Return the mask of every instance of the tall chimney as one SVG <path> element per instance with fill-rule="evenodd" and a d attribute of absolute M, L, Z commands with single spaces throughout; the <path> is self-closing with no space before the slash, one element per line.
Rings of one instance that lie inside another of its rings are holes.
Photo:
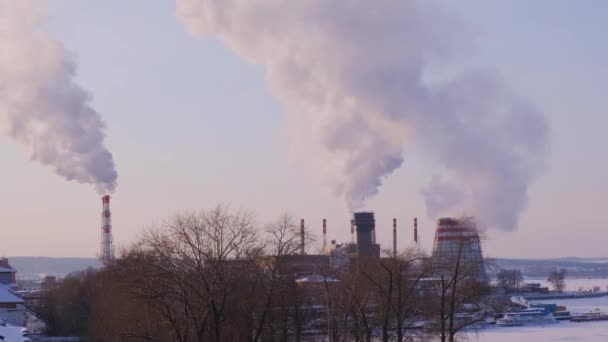
<path fill-rule="evenodd" d="M 414 241 L 417 246 L 418 243 L 418 222 L 416 216 L 414 219 Z"/>
<path fill-rule="evenodd" d="M 351 219 L 351 243 L 354 244 L 355 244 L 355 220 L 353 219 Z"/>
<path fill-rule="evenodd" d="M 357 232 L 357 241 L 356 245 L 357 251 L 357 255 L 360 259 L 362 258 L 377 257 L 376 252 L 375 246 L 373 242 L 373 232 L 375 229 L 375 220 L 373 212 L 355 212 L 354 216 Z"/>
<path fill-rule="evenodd" d="M 395 218 L 393 218 L 393 257 L 396 257 L 397 255 L 397 219 Z"/>
<path fill-rule="evenodd" d="M 102 203 L 103 207 L 102 214 L 101 244 L 101 250 L 100 255 L 101 261 L 105 264 L 111 262 L 114 258 L 114 251 L 112 235 L 111 220 L 110 201 L 110 197 L 111 196 L 107 195 L 102 198 Z"/>
<path fill-rule="evenodd" d="M 322 253 L 325 253 L 326 248 L 327 244 L 326 235 L 327 231 L 326 230 L 326 219 L 323 219 L 323 244 Z"/>
<path fill-rule="evenodd" d="M 305 255 L 305 230 L 304 219 L 301 219 L 301 255 Z"/>

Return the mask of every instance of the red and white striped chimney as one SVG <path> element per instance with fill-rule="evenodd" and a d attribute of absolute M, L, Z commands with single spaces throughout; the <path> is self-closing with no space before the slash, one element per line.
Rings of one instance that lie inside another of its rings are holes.
<path fill-rule="evenodd" d="M 104 264 L 109 262 L 114 259 L 114 251 L 112 233 L 111 217 L 110 204 L 110 195 L 102 196 L 102 203 L 103 207 L 102 214 L 101 244 L 100 258 Z"/>

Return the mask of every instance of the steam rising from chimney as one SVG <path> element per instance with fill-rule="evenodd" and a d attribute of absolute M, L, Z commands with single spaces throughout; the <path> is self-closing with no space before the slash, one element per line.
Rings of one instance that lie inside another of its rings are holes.
<path fill-rule="evenodd" d="M 443 173 L 423 190 L 430 216 L 436 216 L 446 210 L 468 210 L 486 225 L 510 229 L 515 227 L 520 213 L 526 207 L 528 187 L 535 175 L 534 170 L 543 160 L 547 125 L 539 111 L 525 99 L 514 95 L 504 87 L 499 76 L 490 70 L 470 70 L 449 79 L 432 83 L 428 81 L 428 70 L 447 56 L 459 55 L 456 49 L 470 46 L 469 38 L 454 36 L 453 32 L 463 32 L 456 22 L 434 7 L 431 1 L 369 0 L 336 1 L 326 0 L 293 1 L 288 0 L 177 0 L 177 13 L 190 31 L 198 36 L 212 36 L 218 38 L 248 61 L 264 66 L 271 90 L 286 107 L 291 120 L 299 123 L 293 137 L 306 130 L 320 148 L 313 157 L 322 159 L 328 182 L 335 193 L 345 199 L 351 211 L 362 207 L 366 199 L 378 192 L 384 178 L 402 165 L 405 145 L 413 141 L 442 166 Z"/>
<path fill-rule="evenodd" d="M 53 168 L 55 172 L 69 180 L 93 184 L 100 193 L 112 192 L 115 188 L 117 176 L 112 156 L 104 145 L 104 124 L 99 115 L 90 105 L 91 96 L 75 82 L 76 68 L 74 57 L 64 47 L 41 28 L 44 23 L 44 15 L 41 11 L 42 1 L 22 0 L 0 0 L 0 132 L 10 137 L 25 147 L 29 152 L 31 159 Z"/>

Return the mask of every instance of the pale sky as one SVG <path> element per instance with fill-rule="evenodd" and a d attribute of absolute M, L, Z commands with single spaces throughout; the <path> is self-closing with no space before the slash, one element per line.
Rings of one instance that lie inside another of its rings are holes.
<path fill-rule="evenodd" d="M 247 63 L 217 40 L 193 38 L 176 17 L 173 1 L 98 1 L 54 0 L 47 30 L 77 56 L 79 83 L 93 95 L 93 105 L 107 123 L 107 142 L 117 165 L 119 185 L 112 202 L 114 238 L 117 246 L 128 246 L 144 229 L 181 210 L 208 208 L 220 203 L 255 212 L 261 224 L 287 211 L 320 233 L 322 217 L 328 220 L 328 239 L 349 240 L 349 218 L 342 200 L 334 197 L 315 176 L 298 165 L 298 155 L 290 155 L 288 140 L 284 135 L 284 107 L 270 94 L 262 67 Z M 471 53 L 449 67 L 456 70 L 469 66 L 492 67 L 500 72 L 510 87 L 534 101 L 544 112 L 550 125 L 550 154 L 541 176 L 531 187 L 529 203 L 515 232 L 488 231 L 483 254 L 494 257 L 607 256 L 608 227 L 603 216 L 606 205 L 608 162 L 605 133 L 608 123 L 604 93 L 608 87 L 608 3 L 602 0 L 469 1 L 441 0 L 440 6 L 459 17 L 476 36 Z M 0 171 L 1 254 L 8 256 L 96 256 L 99 250 L 101 198 L 90 186 L 67 181 L 29 159 L 21 147 L 8 138 L 0 137 L 2 164 Z M 423 249 L 431 250 L 435 219 L 427 217 L 420 188 L 427 184 L 434 167 L 414 147 L 406 149 L 405 164 L 387 178 L 379 193 L 366 206 L 376 212 L 378 239 L 385 247 L 390 247 L 392 217 L 399 220 L 399 247 L 411 244 L 411 220 L 418 215 Z"/>

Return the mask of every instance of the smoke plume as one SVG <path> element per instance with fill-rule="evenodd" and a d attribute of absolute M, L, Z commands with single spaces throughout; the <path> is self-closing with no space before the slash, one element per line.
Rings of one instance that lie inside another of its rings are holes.
<path fill-rule="evenodd" d="M 76 66 L 73 58 L 60 43 L 51 38 L 41 27 L 44 22 L 44 14 L 40 8 L 44 1 L 16 0 L 0 0 L 0 131 L 21 144 L 29 151 L 31 159 L 52 167 L 55 172 L 69 180 L 93 184 L 100 193 L 110 192 L 115 190 L 117 175 L 111 153 L 104 146 L 104 124 L 99 115 L 90 105 L 91 98 L 87 92 L 75 83 Z"/>
<path fill-rule="evenodd" d="M 323 169 L 334 192 L 345 199 L 351 211 L 362 207 L 367 199 L 377 193 L 383 179 L 403 164 L 405 147 L 413 141 L 438 163 L 441 171 L 421 193 L 426 197 L 429 213 L 437 214 L 451 210 L 463 210 L 475 215 L 486 225 L 511 229 L 516 226 L 519 215 L 526 206 L 528 188 L 543 157 L 547 130 L 544 118 L 531 103 L 510 93 L 503 85 L 500 77 L 490 70 L 470 70 L 450 79 L 433 83 L 425 81 L 433 66 L 460 52 L 457 47 L 470 45 L 467 37 L 454 37 L 461 27 L 427 1 L 401 0 L 311 0 L 303 1 L 281 0 L 177 0 L 177 15 L 194 35 L 218 38 L 248 61 L 264 67 L 271 90 L 292 115 L 306 113 L 303 126 L 320 146 Z"/>

